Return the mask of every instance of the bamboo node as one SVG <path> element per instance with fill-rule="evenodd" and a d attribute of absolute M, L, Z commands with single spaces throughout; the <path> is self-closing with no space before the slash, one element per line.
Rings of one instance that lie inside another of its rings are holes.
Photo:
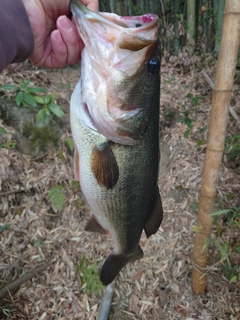
<path fill-rule="evenodd" d="M 240 15 L 240 12 L 224 12 L 225 15 L 230 15 L 231 14 L 236 15 Z"/>
<path fill-rule="evenodd" d="M 224 90 L 213 89 L 213 92 L 232 92 L 233 90 L 232 89 L 228 89 Z"/>
<path fill-rule="evenodd" d="M 209 148 L 208 146 L 206 147 L 209 151 L 210 150 L 213 152 L 223 152 L 224 151 L 223 147 L 222 149 L 215 149 Z"/>
<path fill-rule="evenodd" d="M 197 264 L 194 258 L 192 256 L 191 261 L 192 265 L 195 270 L 200 274 L 202 275 L 198 278 L 200 279 L 206 276 L 207 274 L 210 270 L 209 268 L 205 267 L 203 267 Z"/>

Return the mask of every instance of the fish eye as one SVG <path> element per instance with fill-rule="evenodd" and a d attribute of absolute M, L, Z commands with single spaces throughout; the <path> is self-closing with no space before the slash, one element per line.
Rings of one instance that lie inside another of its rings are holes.
<path fill-rule="evenodd" d="M 160 62 L 159 58 L 155 57 L 151 59 L 150 59 L 148 63 L 148 69 L 151 74 L 158 74 L 160 70 Z"/>
<path fill-rule="evenodd" d="M 136 22 L 135 27 L 141 27 L 143 25 L 139 23 L 137 23 Z"/>

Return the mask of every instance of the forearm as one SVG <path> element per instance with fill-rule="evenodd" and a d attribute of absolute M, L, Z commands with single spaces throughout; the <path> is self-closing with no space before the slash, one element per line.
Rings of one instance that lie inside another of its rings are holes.
<path fill-rule="evenodd" d="M 34 42 L 33 35 L 29 20 L 22 2 L 21 0 L 0 0 L 0 72 L 9 64 L 15 62 L 21 62 L 27 59 L 31 54 L 33 50 L 34 46 Z"/>

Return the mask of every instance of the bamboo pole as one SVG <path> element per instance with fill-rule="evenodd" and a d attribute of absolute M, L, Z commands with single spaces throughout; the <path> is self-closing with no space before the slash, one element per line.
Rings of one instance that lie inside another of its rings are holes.
<path fill-rule="evenodd" d="M 205 291 L 206 281 L 207 249 L 205 246 L 205 240 L 210 236 L 212 227 L 212 219 L 211 214 L 213 210 L 216 193 L 218 175 L 223 155 L 225 136 L 228 117 L 228 112 L 232 91 L 237 60 L 240 38 L 240 0 L 227 0 L 225 8 L 222 33 L 219 56 L 216 75 L 216 79 L 212 99 L 212 106 L 210 119 L 209 132 L 202 182 L 200 193 L 200 199 L 198 215 L 198 225 L 200 229 L 196 236 L 193 258 L 193 263 L 192 286 L 194 293 L 201 294 Z"/>
<path fill-rule="evenodd" d="M 188 33 L 189 37 L 187 45 L 189 52 L 191 52 L 191 54 L 194 50 L 195 42 L 195 25 L 196 9 L 196 5 L 195 1 L 189 0 L 187 2 L 187 23 Z"/>

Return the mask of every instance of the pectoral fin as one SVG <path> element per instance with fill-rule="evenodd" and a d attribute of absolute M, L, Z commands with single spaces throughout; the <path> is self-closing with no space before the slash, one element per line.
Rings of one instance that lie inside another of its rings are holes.
<path fill-rule="evenodd" d="M 95 216 L 92 215 L 90 219 L 87 222 L 84 229 L 87 231 L 92 232 L 97 232 L 101 234 L 106 234 L 109 232 L 106 230 L 100 225 Z"/>
<path fill-rule="evenodd" d="M 91 169 L 93 174 L 97 180 L 99 185 L 104 186 L 108 189 L 112 189 L 116 184 L 118 180 L 119 176 L 119 168 L 113 153 L 110 147 L 108 142 L 107 142 L 100 145 L 96 146 L 92 152 L 91 157 Z"/>
<path fill-rule="evenodd" d="M 163 211 L 161 199 L 158 187 L 157 188 L 156 194 L 155 198 L 154 205 L 152 209 L 149 213 L 145 222 L 144 229 L 147 237 L 149 237 L 157 232 L 161 224 L 163 217 Z"/>
<path fill-rule="evenodd" d="M 138 246 L 134 252 L 129 255 L 123 256 L 125 255 L 122 255 L 110 254 L 104 263 L 100 274 L 100 279 L 104 285 L 107 285 L 111 283 L 116 277 L 120 271 L 128 262 L 132 262 L 136 260 L 141 259 L 143 256 L 143 252 L 140 246 Z"/>

